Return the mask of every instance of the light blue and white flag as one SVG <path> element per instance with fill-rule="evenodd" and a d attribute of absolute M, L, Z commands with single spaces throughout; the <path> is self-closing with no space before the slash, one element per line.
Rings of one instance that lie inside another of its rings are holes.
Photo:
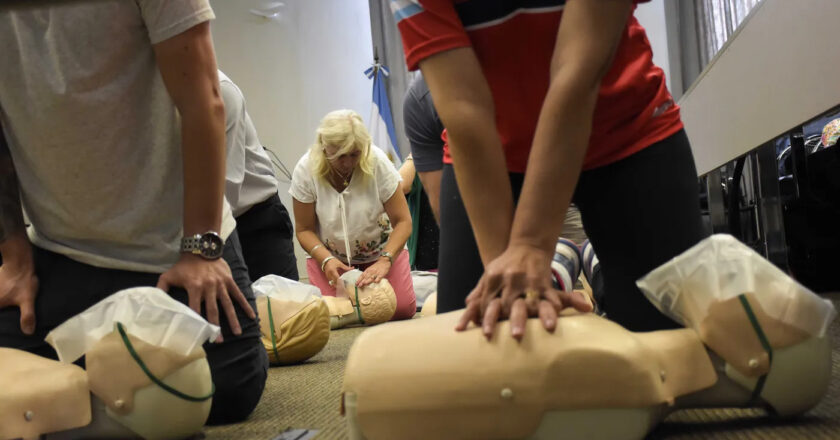
<path fill-rule="evenodd" d="M 368 129 L 371 135 L 373 144 L 377 146 L 385 152 L 387 156 L 394 164 L 398 170 L 401 165 L 402 161 L 397 147 L 395 126 L 394 125 L 390 106 L 384 81 L 388 77 L 389 73 L 387 68 L 377 62 L 363 73 L 370 79 L 373 79 L 373 99 Z"/>

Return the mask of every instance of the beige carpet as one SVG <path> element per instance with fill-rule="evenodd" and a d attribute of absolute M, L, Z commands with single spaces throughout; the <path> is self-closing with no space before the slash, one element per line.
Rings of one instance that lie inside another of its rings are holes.
<path fill-rule="evenodd" d="M 346 359 L 352 342 L 365 328 L 360 327 L 332 331 L 327 345 L 318 355 L 301 365 L 271 368 L 264 393 L 260 402 L 252 415 L 246 422 L 234 425 L 207 428 L 205 432 L 207 439 L 251 439 L 270 440 L 289 428 L 315 429 L 320 431 L 315 438 L 319 440 L 332 439 L 345 439 L 344 419 L 340 415 L 340 392 Z"/>
<path fill-rule="evenodd" d="M 325 349 L 310 361 L 300 366 L 271 368 L 265 392 L 259 405 L 249 420 L 236 425 L 208 428 L 205 433 L 207 439 L 248 439 L 271 440 L 288 428 L 303 428 L 320 430 L 315 440 L 345 439 L 344 421 L 339 412 L 339 395 L 346 358 L 351 344 L 362 328 L 334 330 Z M 768 417 L 758 410 L 687 410 L 674 413 L 650 435 L 648 439 L 809 439 L 840 439 L 840 318 L 831 327 L 834 348 L 832 357 L 834 370 L 829 389 L 821 404 L 804 416 L 790 420 L 779 420 Z M 840 309 L 840 294 L 825 295 Z"/>

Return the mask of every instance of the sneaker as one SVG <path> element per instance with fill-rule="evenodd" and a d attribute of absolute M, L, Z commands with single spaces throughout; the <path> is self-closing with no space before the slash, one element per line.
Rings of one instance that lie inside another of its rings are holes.
<path fill-rule="evenodd" d="M 558 289 L 569 292 L 573 290 L 581 271 L 581 257 L 580 250 L 574 242 L 564 238 L 558 238 L 555 248 L 555 252 L 551 266 L 556 281 L 558 285 Z"/>
<path fill-rule="evenodd" d="M 591 285 L 593 284 L 593 275 L 599 264 L 598 258 L 588 238 L 583 244 L 581 248 L 583 267 L 583 273 L 588 283 Z"/>

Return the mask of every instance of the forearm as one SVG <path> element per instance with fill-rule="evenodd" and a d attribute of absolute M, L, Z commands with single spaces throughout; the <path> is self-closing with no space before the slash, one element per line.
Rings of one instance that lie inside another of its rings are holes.
<path fill-rule="evenodd" d="M 19 187 L 16 173 L 12 159 L 1 130 L 0 131 L 0 255 L 2 255 L 4 264 L 31 264 L 31 246 L 26 235 L 20 200 Z"/>
<path fill-rule="evenodd" d="M 423 172 L 418 173 L 425 192 L 426 192 L 435 220 L 439 225 L 440 221 L 440 215 L 439 211 L 440 207 L 440 186 L 442 171 L 438 170 L 439 171 Z"/>
<path fill-rule="evenodd" d="M 421 61 L 420 66 L 430 90 L 441 121 L 446 128 L 459 190 L 465 205 L 482 260 L 485 265 L 503 252 L 508 242 L 513 215 L 513 198 L 503 150 L 496 127 L 494 101 L 489 85 L 483 75 L 480 63 L 471 48 L 459 48 L 442 52 Z"/>
<path fill-rule="evenodd" d="M 332 255 L 330 250 L 326 247 L 317 235 L 312 230 L 304 229 L 298 229 L 296 235 L 298 241 L 305 252 L 306 252 L 320 264 L 324 259 Z M 312 250 L 317 247 L 318 249 Z"/>
<path fill-rule="evenodd" d="M 409 156 L 403 164 L 399 171 L 401 179 L 400 185 L 402 190 L 405 195 L 408 195 L 411 191 L 412 186 L 415 178 L 416 172 L 413 161 Z"/>
<path fill-rule="evenodd" d="M 427 193 L 432 212 L 436 223 L 440 226 L 440 203 L 439 192 L 433 195 L 431 193 Z"/>
<path fill-rule="evenodd" d="M 593 112 L 598 92 L 597 84 L 583 84 L 575 79 L 574 72 L 560 71 L 551 84 L 537 126 L 528 164 L 528 169 L 511 231 L 510 244 L 530 246 L 552 252 L 559 234 L 578 179 L 589 141 Z"/>
<path fill-rule="evenodd" d="M 384 246 L 383 251 L 386 251 L 396 258 L 400 251 L 404 248 L 406 243 L 412 232 L 412 221 L 410 217 L 399 221 L 393 225 L 393 229 L 388 240 L 387 241 Z"/>
<path fill-rule="evenodd" d="M 224 107 L 220 99 L 212 99 L 209 105 L 181 112 L 184 183 L 184 234 L 188 235 L 210 231 L 220 231 L 225 180 L 225 152 Z"/>
<path fill-rule="evenodd" d="M 581 0 L 570 4 L 564 9 L 563 20 L 559 28 L 550 70 L 550 85 L 541 110 L 529 158 L 528 168 L 511 235 L 511 245 L 526 245 L 552 252 L 581 170 L 586 151 L 588 147 L 594 112 L 602 80 L 611 67 L 634 4 L 629 0 Z"/>
<path fill-rule="evenodd" d="M 454 121 L 446 123 L 458 188 L 476 238 L 482 262 L 487 264 L 503 252 L 507 245 L 513 214 L 513 198 L 505 159 L 501 143 L 497 133 L 492 109 L 476 111 L 473 115 L 466 113 Z"/>

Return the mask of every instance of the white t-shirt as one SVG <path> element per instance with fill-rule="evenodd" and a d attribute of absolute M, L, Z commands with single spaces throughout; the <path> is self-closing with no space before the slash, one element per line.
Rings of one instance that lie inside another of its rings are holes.
<path fill-rule="evenodd" d="M 275 176 L 271 160 L 258 138 L 256 129 L 247 111 L 244 96 L 240 90 L 223 72 L 219 71 L 221 94 L 225 104 L 226 120 L 226 163 L 226 178 L 225 195 L 232 208 L 234 217 L 238 217 L 253 206 L 266 200 L 277 193 L 278 182 Z"/>
<path fill-rule="evenodd" d="M 315 177 L 309 159 L 309 151 L 302 157 L 295 167 L 289 192 L 292 197 L 303 203 L 315 203 L 316 214 L 318 222 L 316 232 L 327 248 L 347 264 L 347 255 L 345 237 L 348 239 L 352 254 L 352 264 L 362 264 L 377 260 L 390 235 L 392 228 L 384 208 L 384 203 L 393 196 L 398 188 L 401 177 L 381 148 L 371 145 L 370 152 L 375 165 L 373 176 L 364 176 L 360 170 L 354 171 L 348 187 L 340 194 L 323 178 Z M 345 217 L 346 223 L 342 218 L 342 210 Z"/>
<path fill-rule="evenodd" d="M 49 2 L 4 9 L 0 15 L 0 45 L 3 49 L 0 65 L 0 117 L 19 179 L 23 206 L 30 222 L 30 239 L 35 245 L 99 267 L 161 273 L 177 262 L 183 222 L 183 183 L 180 118 L 165 87 L 156 62 L 153 46 L 215 17 L 207 0 L 104 0 L 87 2 Z M 221 235 L 226 238 L 236 225 L 225 203 Z"/>

